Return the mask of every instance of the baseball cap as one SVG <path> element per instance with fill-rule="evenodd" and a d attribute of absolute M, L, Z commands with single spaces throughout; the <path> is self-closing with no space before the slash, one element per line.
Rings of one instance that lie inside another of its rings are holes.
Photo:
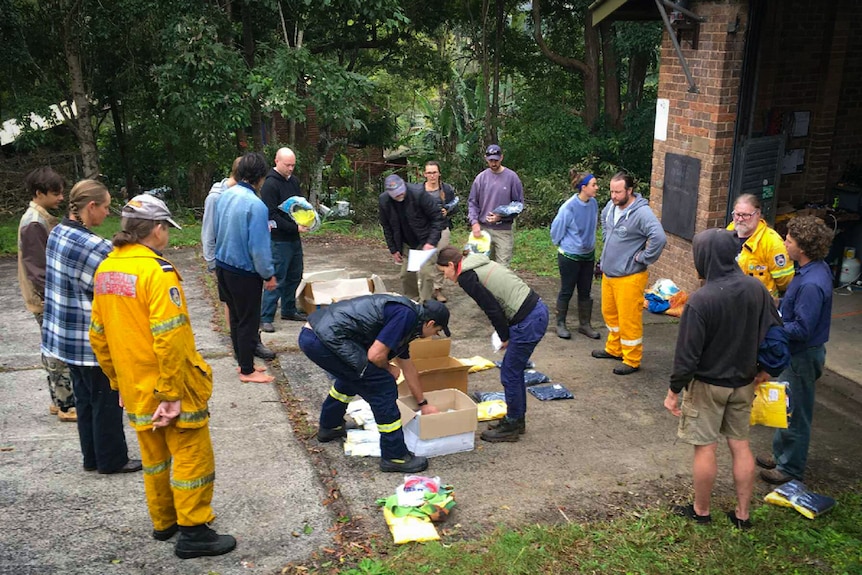
<path fill-rule="evenodd" d="M 121 216 L 130 218 L 157 221 L 166 221 L 175 228 L 182 229 L 172 218 L 169 210 L 163 201 L 151 195 L 145 194 L 141 194 L 133 198 L 123 206 Z"/>
<path fill-rule="evenodd" d="M 502 155 L 502 151 L 499 145 L 493 144 L 488 146 L 485 152 L 485 158 L 491 160 L 500 160 Z"/>
<path fill-rule="evenodd" d="M 447 337 L 451 337 L 451 333 L 448 327 L 448 323 L 450 318 L 450 312 L 443 304 L 435 300 L 428 300 L 423 303 L 425 310 L 425 321 L 433 320 L 436 325 L 440 326 Z"/>
<path fill-rule="evenodd" d="M 405 193 L 406 191 L 406 186 L 402 178 L 394 173 L 385 178 L 385 189 L 389 196 L 393 199 Z"/>

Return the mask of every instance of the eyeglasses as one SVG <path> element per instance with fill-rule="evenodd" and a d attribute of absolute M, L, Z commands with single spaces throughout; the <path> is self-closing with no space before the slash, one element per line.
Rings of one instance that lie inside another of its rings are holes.
<path fill-rule="evenodd" d="M 758 210 L 753 211 L 755 212 L 750 213 L 732 212 L 731 215 L 733 219 L 738 219 L 744 221 L 749 220 L 750 218 L 758 213 Z"/>

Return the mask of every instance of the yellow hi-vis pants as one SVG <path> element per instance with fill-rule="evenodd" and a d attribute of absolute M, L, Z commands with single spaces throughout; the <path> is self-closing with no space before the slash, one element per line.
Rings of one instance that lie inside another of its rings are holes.
<path fill-rule="evenodd" d="M 211 505 L 213 493 L 215 472 L 214 458 L 208 425 L 195 429 L 181 428 L 172 425 L 154 430 L 142 429 L 137 432 L 142 458 L 145 490 L 149 512 L 155 529 L 164 530 L 175 524 L 182 526 L 195 526 L 211 522 L 215 517 Z"/>
<path fill-rule="evenodd" d="M 643 310 L 644 292 L 648 279 L 648 270 L 632 275 L 612 278 L 604 275 L 602 281 L 602 315 L 609 331 L 605 351 L 610 354 L 623 357 L 623 363 L 632 367 L 639 367 L 642 359 L 643 351 Z"/>

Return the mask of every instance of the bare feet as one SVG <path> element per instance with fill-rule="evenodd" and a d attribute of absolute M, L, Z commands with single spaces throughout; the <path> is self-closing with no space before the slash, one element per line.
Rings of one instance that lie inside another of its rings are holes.
<path fill-rule="evenodd" d="M 266 374 L 259 371 L 255 371 L 250 374 L 244 374 L 240 373 L 239 378 L 241 382 L 258 383 L 270 383 L 274 381 L 274 377 Z"/>
<path fill-rule="evenodd" d="M 268 367 L 262 366 L 255 366 L 254 369 L 258 372 L 265 372 L 267 368 Z M 237 373 L 240 373 L 241 369 L 240 367 L 237 367 L 236 370 Z"/>

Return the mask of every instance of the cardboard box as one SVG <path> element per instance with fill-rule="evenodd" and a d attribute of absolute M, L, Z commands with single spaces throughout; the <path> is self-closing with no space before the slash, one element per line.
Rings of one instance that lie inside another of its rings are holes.
<path fill-rule="evenodd" d="M 428 338 L 424 339 L 419 338 L 410 343 L 410 356 L 419 373 L 419 378 L 423 392 L 447 389 L 455 389 L 467 394 L 468 373 L 470 366 L 462 363 L 458 360 L 450 356 L 451 348 L 451 339 L 447 338 L 435 339 Z M 410 395 L 409 389 L 404 381 L 402 375 L 398 382 L 398 396 Z"/>
<path fill-rule="evenodd" d="M 419 415 L 417 403 L 412 396 L 401 397 L 396 401 L 400 411 L 403 431 L 408 449 L 416 455 L 425 456 L 436 456 L 472 450 L 474 446 L 478 415 L 476 405 L 466 394 L 454 389 L 425 392 L 425 398 L 442 412 L 432 415 Z"/>
<path fill-rule="evenodd" d="M 382 279 L 375 275 L 368 278 L 349 278 L 345 269 L 338 269 L 312 273 L 304 275 L 296 293 L 297 304 L 305 313 L 310 314 L 322 306 L 350 298 L 377 293 L 384 293 L 386 289 Z"/>

